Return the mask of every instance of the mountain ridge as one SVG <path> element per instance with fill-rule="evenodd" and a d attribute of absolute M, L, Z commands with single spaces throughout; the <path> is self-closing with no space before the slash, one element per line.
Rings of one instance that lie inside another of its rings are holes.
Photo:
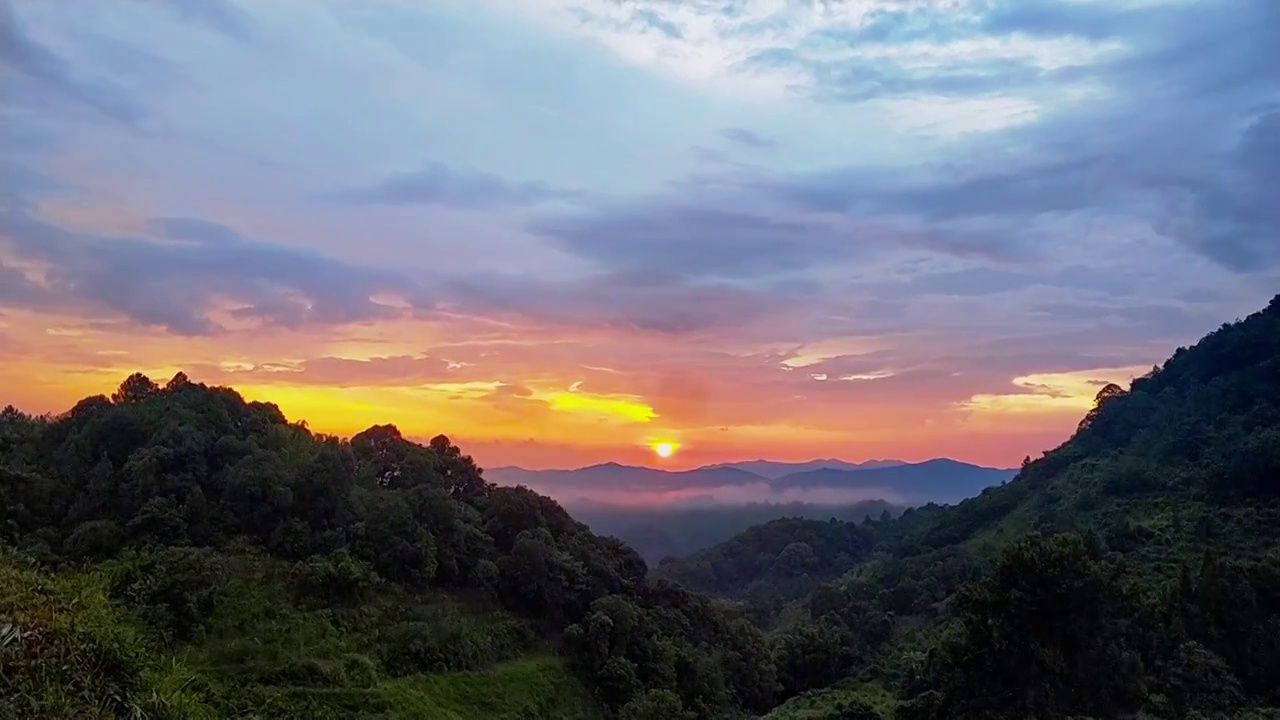
<path fill-rule="evenodd" d="M 929 502 L 955 502 L 1011 478 L 1015 470 L 982 466 L 946 458 L 933 458 L 918 463 L 874 461 L 855 467 L 827 467 L 798 471 L 774 477 L 759 475 L 732 464 L 719 464 L 683 470 L 671 470 L 606 462 L 569 470 L 531 470 L 515 466 L 505 466 L 486 469 L 486 477 L 505 485 L 525 485 L 560 498 L 568 503 L 587 501 L 592 492 L 642 493 L 647 492 L 687 493 L 684 500 L 714 501 L 713 494 L 724 496 L 720 501 L 741 504 L 754 500 L 758 502 L 791 502 L 799 498 L 783 496 L 788 492 L 811 493 L 818 492 L 833 496 L 819 499 L 827 505 L 878 499 L 898 504 L 921 504 Z M 735 499 L 733 489 L 754 489 L 756 494 L 747 494 Z M 838 501 L 832 493 L 844 493 L 845 497 Z"/>
<path fill-rule="evenodd" d="M 925 504 L 929 502 L 954 503 L 977 494 L 983 489 L 1011 479 L 1017 473 L 1015 469 L 986 467 L 947 458 L 934 458 L 921 462 L 853 470 L 819 469 L 789 474 L 771 481 L 771 485 L 777 488 L 800 487 L 843 487 L 854 484 L 864 487 L 879 486 L 900 494 L 899 501 L 911 504 Z"/>
<path fill-rule="evenodd" d="M 485 467 L 485 472 L 503 471 L 542 472 L 571 472 L 595 469 L 644 469 L 667 473 L 683 473 L 722 469 L 738 469 L 766 479 L 773 479 L 769 475 L 753 471 L 744 466 L 759 465 L 774 467 L 787 468 L 789 473 L 803 471 L 798 468 L 813 469 L 821 469 L 825 468 L 854 470 L 861 469 L 870 469 L 908 464 L 920 464 L 937 458 L 914 463 L 895 459 L 871 459 L 859 462 L 847 461 L 835 458 L 815 458 L 810 460 L 793 462 L 775 461 L 757 458 L 757 459 L 712 463 L 678 470 L 644 465 L 632 465 L 611 460 L 574 467 L 528 468 L 518 464 L 508 464 Z"/>
<path fill-rule="evenodd" d="M 908 463 L 895 459 L 870 459 L 859 462 L 846 461 L 836 458 L 817 458 L 805 461 L 793 462 L 774 461 L 758 458 L 757 459 L 718 463 L 703 466 L 703 468 L 728 467 L 736 467 L 770 479 L 775 479 L 784 475 L 807 470 L 826 468 L 852 470 L 877 468 Z"/>

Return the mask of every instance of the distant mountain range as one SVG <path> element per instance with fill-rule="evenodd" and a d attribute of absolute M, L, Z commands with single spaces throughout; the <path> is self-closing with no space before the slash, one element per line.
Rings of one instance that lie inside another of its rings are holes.
<path fill-rule="evenodd" d="M 896 501 L 915 504 L 928 502 L 955 503 L 978 494 L 987 487 L 1003 483 L 1016 475 L 1017 470 L 985 467 L 945 458 L 937 458 L 918 463 L 890 465 L 853 470 L 826 468 L 788 474 L 771 482 L 775 488 L 847 487 L 854 485 L 859 487 L 892 489 L 897 494 Z"/>
<path fill-rule="evenodd" d="M 817 459 L 808 461 L 792 463 L 761 460 L 743 461 L 710 465 L 699 469 L 733 468 L 744 470 L 768 479 L 776 479 L 794 473 L 825 469 L 846 470 L 860 470 L 902 465 L 908 464 L 902 461 L 889 459 L 881 460 L 877 459 L 869 460 L 859 463 L 852 463 L 836 459 Z"/>
<path fill-rule="evenodd" d="M 736 504 L 750 502 L 787 502 L 846 503 L 877 499 L 899 504 L 954 503 L 1013 478 L 1017 470 L 985 467 L 943 458 L 914 463 L 886 459 L 855 463 L 831 459 L 792 463 L 758 460 L 710 465 L 680 472 L 609 463 L 568 470 L 531 470 L 510 466 L 485 470 L 486 479 L 505 485 L 525 485 L 569 505 L 585 503 Z"/>

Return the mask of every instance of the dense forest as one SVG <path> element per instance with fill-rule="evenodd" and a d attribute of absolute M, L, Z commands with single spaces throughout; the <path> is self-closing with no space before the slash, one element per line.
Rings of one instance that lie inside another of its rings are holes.
<path fill-rule="evenodd" d="M 0 416 L 0 537 L 8 547 L 0 558 L 0 717 L 297 717 L 650 717 L 715 717 L 740 708 L 765 711 L 773 703 L 770 651 L 763 632 L 722 612 L 713 601 L 666 582 L 647 582 L 645 561 L 619 541 L 595 536 L 552 501 L 525 489 L 492 486 L 468 457 L 442 435 L 424 446 L 407 441 L 391 426 L 372 427 L 347 441 L 310 432 L 269 404 L 247 403 L 231 389 L 205 387 L 180 374 L 161 387 L 140 374 L 128 378 L 111 397 L 91 397 L 57 418 L 31 417 L 8 407 Z"/>
<path fill-rule="evenodd" d="M 246 402 L 231 389 L 204 386 L 180 374 L 162 386 L 135 374 L 110 396 L 89 397 L 61 416 L 38 418 L 8 407 L 0 415 L 0 718 L 528 718 L 921 720 L 951 718 L 1280 718 L 1280 621 L 1280 299 L 1267 309 L 1220 329 L 1125 388 L 1106 386 L 1072 438 L 1024 465 L 1015 479 L 956 506 L 928 506 L 859 522 L 784 519 L 751 528 L 726 543 L 652 569 L 623 542 L 595 535 L 553 501 L 524 488 L 492 486 L 472 460 L 444 436 L 416 445 L 390 426 L 374 427 L 347 440 L 311 432 L 269 404 Z"/>

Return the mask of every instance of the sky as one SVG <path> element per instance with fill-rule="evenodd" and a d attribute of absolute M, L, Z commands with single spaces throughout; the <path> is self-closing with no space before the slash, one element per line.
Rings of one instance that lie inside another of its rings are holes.
<path fill-rule="evenodd" d="M 216 0 L 0 0 L 0 405 L 57 413 L 141 370 L 162 382 L 176 372 L 270 402 L 316 430 L 345 435 L 388 421 L 418 439 L 445 432 L 484 466 L 570 467 L 609 460 L 676 468 L 732 459 L 950 458 L 1007 466 L 1065 440 L 1106 381 L 1126 382 L 1217 326 L 1262 307 L 1280 288 L 1280 5 L 1272 0 Z M 660 441 L 677 447 L 668 460 L 653 453 Z"/>

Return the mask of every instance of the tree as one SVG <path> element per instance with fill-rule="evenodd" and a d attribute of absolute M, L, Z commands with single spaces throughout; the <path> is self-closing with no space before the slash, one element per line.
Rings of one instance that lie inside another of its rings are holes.
<path fill-rule="evenodd" d="M 481 478 L 481 472 L 470 456 L 465 454 L 444 435 L 437 435 L 430 442 L 428 447 L 434 458 L 436 471 L 446 491 L 456 498 L 472 498 L 484 494 L 491 486 Z"/>
<path fill-rule="evenodd" d="M 939 690 L 948 718 L 1002 718 L 1104 716 L 1137 712 L 1145 695 L 1141 657 L 1145 647 L 1131 633 L 1138 610 L 1081 537 L 1071 534 L 1022 540 L 1004 551 L 992 576 L 963 588 L 954 601 L 961 632 L 943 648 L 935 666 L 935 687 Z"/>
<path fill-rule="evenodd" d="M 656 689 L 647 691 L 625 705 L 619 715 L 619 720 L 694 720 L 693 714 L 685 710 L 678 695 L 668 690 L 662 689 Z"/>
<path fill-rule="evenodd" d="M 850 640 L 846 629 L 836 623 L 824 622 L 817 624 L 805 624 L 794 627 L 779 637 L 775 649 L 775 658 L 782 697 L 786 698 L 810 689 L 824 687 L 841 677 L 852 663 Z"/>
<path fill-rule="evenodd" d="M 134 373 L 125 380 L 111 396 L 111 401 L 115 404 L 127 404 L 140 402 L 152 396 L 159 391 L 159 387 L 152 380 L 142 373 Z"/>
<path fill-rule="evenodd" d="M 804 542 L 794 542 L 786 546 L 778 555 L 774 562 L 773 567 L 774 572 L 780 576 L 788 578 L 797 577 L 808 573 L 816 567 L 818 562 L 812 547 Z"/>
<path fill-rule="evenodd" d="M 1109 403 L 1118 398 L 1126 396 L 1127 392 L 1117 384 L 1107 383 L 1095 396 L 1093 406 L 1078 425 L 1078 430 L 1087 430 L 1095 425 Z"/>
<path fill-rule="evenodd" d="M 396 426 L 388 424 L 373 426 L 353 436 L 350 441 L 352 449 L 358 459 L 367 466 L 378 483 L 384 486 L 391 486 L 402 475 L 402 467 L 408 452 L 408 444 Z"/>
<path fill-rule="evenodd" d="M 329 556 L 317 556 L 310 559 L 299 568 L 298 583 L 303 592 L 321 601 L 322 606 L 348 607 L 356 605 L 364 601 L 381 580 L 369 564 L 353 556 L 344 548 Z"/>

